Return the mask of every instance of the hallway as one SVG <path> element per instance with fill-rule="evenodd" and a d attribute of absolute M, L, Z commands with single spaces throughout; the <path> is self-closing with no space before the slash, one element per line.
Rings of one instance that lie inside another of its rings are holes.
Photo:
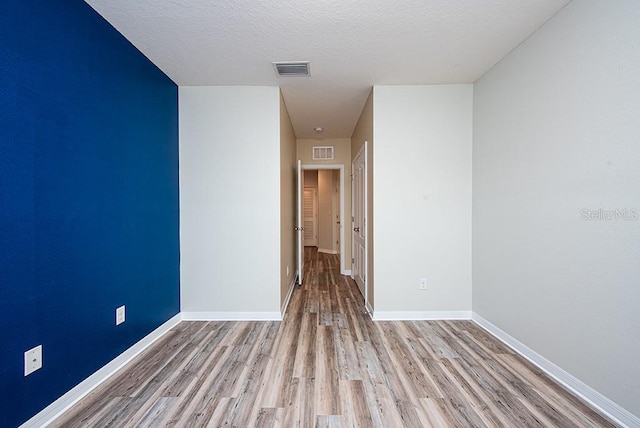
<path fill-rule="evenodd" d="M 373 322 L 366 313 L 361 295 L 351 278 L 339 275 L 339 256 L 319 253 L 309 246 L 305 251 L 305 284 L 295 289 L 283 322 L 182 322 L 122 371 L 85 398 L 53 425 L 58 427 L 147 426 L 203 427 L 234 426 L 330 427 L 519 426 L 590 427 L 613 426 L 470 321 Z"/>

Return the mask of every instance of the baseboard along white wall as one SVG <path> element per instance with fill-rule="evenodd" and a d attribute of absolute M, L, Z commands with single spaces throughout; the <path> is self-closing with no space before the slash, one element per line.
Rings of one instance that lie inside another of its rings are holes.
<path fill-rule="evenodd" d="M 182 312 L 182 320 L 185 321 L 282 321 L 282 314 L 279 312 Z"/>
<path fill-rule="evenodd" d="M 640 427 L 640 419 L 631 413 L 559 367 L 476 313 L 468 311 L 433 311 L 429 312 L 393 311 L 376 311 L 367 303 L 367 308 L 374 321 L 411 320 L 471 320 L 528 360 L 592 407 L 619 425 L 627 427 Z M 182 321 L 263 321 L 282 320 L 296 283 L 294 278 L 281 313 L 273 312 L 183 312 L 176 315 L 76 386 L 19 427 L 28 428 L 45 427 L 110 377 Z"/>
<path fill-rule="evenodd" d="M 490 333 L 543 371 L 552 378 L 574 394 L 578 396 L 593 408 L 619 425 L 629 427 L 640 427 L 640 419 L 586 384 L 522 343 L 481 316 L 474 312 L 472 315 L 472 320 L 481 327 Z"/>
<path fill-rule="evenodd" d="M 297 282 L 297 271 L 295 275 L 294 275 L 288 291 L 287 296 L 281 307 L 281 318 L 283 319 L 285 314 L 292 295 Z"/>
<path fill-rule="evenodd" d="M 396 321 L 419 320 L 471 320 L 471 311 L 372 311 L 372 319 L 375 321 Z"/>
<path fill-rule="evenodd" d="M 338 251 L 329 249 L 318 248 L 317 252 L 318 251 L 320 253 L 331 254 L 336 255 L 334 254 L 339 254 Z"/>
<path fill-rule="evenodd" d="M 374 310 L 370 303 L 371 302 L 366 302 L 365 306 L 368 313 L 371 318 L 373 319 L 373 314 Z"/>

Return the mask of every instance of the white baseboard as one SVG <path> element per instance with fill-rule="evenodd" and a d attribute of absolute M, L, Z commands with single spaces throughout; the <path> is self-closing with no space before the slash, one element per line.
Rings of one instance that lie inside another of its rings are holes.
<path fill-rule="evenodd" d="M 366 302 L 365 307 L 370 317 L 373 319 L 373 315 L 374 311 L 373 308 L 369 302 Z"/>
<path fill-rule="evenodd" d="M 629 427 L 640 427 L 640 419 L 628 411 L 551 362 L 476 313 L 468 311 L 433 311 L 425 312 L 403 311 L 374 311 L 367 301 L 366 307 L 374 321 L 393 320 L 425 320 L 470 319 L 510 347 L 590 405 L 618 424 Z M 281 320 L 288 303 L 296 282 L 295 276 L 281 314 L 274 312 L 183 312 L 176 315 L 59 398 L 19 427 L 21 428 L 45 427 L 137 356 L 183 320 L 187 321 L 200 320 Z"/>
<path fill-rule="evenodd" d="M 319 247 L 317 251 L 320 253 L 333 254 L 338 254 L 338 252 L 339 251 L 326 249 L 320 248 Z"/>
<path fill-rule="evenodd" d="M 24 428 L 39 427 L 45 427 L 53 422 L 58 417 L 76 403 L 92 391 L 120 369 L 164 335 L 172 328 L 180 323 L 182 318 L 180 312 L 159 327 L 119 355 L 59 398 L 19 427 Z"/>
<path fill-rule="evenodd" d="M 575 377 L 536 352 L 473 311 L 472 316 L 472 320 L 477 324 L 503 342 L 543 371 L 570 391 L 585 401 L 592 407 L 611 419 L 618 424 L 628 427 L 640 427 L 640 418 L 634 415 Z"/>
<path fill-rule="evenodd" d="M 348 276 L 352 276 L 352 271 L 350 270 L 344 270 L 340 273 L 343 275 Z"/>
<path fill-rule="evenodd" d="M 182 320 L 185 321 L 281 321 L 282 317 L 280 312 L 182 312 Z"/>
<path fill-rule="evenodd" d="M 297 272 L 293 277 L 293 279 L 290 285 L 286 298 L 281 307 L 281 318 L 283 319 L 287 308 L 296 285 L 297 279 Z"/>
<path fill-rule="evenodd" d="M 371 318 L 375 321 L 391 321 L 414 320 L 467 320 L 471 319 L 472 311 L 374 311 Z"/>

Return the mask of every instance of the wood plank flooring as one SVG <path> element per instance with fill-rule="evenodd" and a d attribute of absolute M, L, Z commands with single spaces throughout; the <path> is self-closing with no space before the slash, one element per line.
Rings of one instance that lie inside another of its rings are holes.
<path fill-rule="evenodd" d="M 471 321 L 372 322 L 366 312 L 357 287 L 351 279 L 339 275 L 338 256 L 321 254 L 307 247 L 305 285 L 296 288 L 283 322 L 183 322 L 126 367 L 82 400 L 54 423 L 54 427 L 474 427 L 609 427 L 614 426 Z"/>

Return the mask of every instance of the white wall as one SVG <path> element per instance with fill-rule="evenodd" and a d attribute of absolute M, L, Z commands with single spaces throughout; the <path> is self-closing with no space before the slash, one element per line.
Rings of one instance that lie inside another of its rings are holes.
<path fill-rule="evenodd" d="M 640 222 L 636 216 L 629 220 L 585 220 L 585 210 L 640 210 L 640 3 L 636 0 L 575 0 L 475 84 L 473 184 L 473 307 L 474 311 L 577 378 L 635 414 L 640 415 Z"/>
<path fill-rule="evenodd" d="M 275 87 L 179 87 L 180 161 L 181 307 L 184 312 L 252 312 L 279 313 L 281 292 L 280 259 L 280 180 L 280 116 L 279 89 Z"/>
<path fill-rule="evenodd" d="M 472 85 L 439 85 L 435 86 L 374 86 L 373 129 L 375 143 L 373 157 L 373 195 L 374 213 L 375 315 L 390 311 L 428 312 L 471 311 L 471 199 Z M 420 276 L 428 279 L 428 292 L 418 290 Z"/>

